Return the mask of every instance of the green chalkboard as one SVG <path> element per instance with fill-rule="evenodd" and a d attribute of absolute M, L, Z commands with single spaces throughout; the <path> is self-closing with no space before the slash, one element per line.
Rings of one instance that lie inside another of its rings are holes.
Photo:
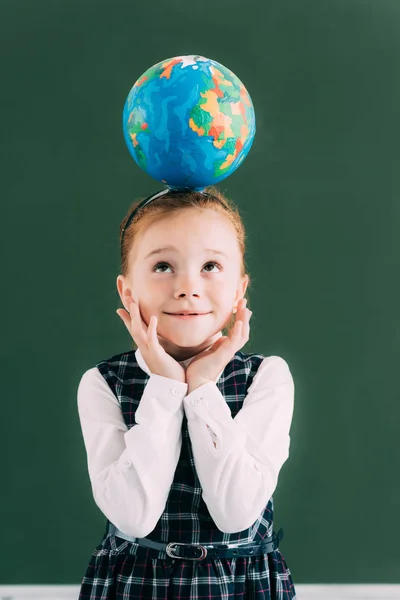
<path fill-rule="evenodd" d="M 399 463 L 400 261 L 400 3 L 396 0 L 202 0 L 140 2 L 93 0 L 4 0 L 0 5 L 1 107 L 2 338 L 2 464 L 0 584 L 79 584 L 94 547 L 101 541 L 106 520 L 93 500 L 77 409 L 76 391 L 82 374 L 102 359 L 130 349 L 130 337 L 115 311 L 120 305 L 116 284 L 119 267 L 119 224 L 131 201 L 159 189 L 159 185 L 137 167 L 126 149 L 121 126 L 122 109 L 128 90 L 146 68 L 166 58 L 183 54 L 201 54 L 228 66 L 245 84 L 254 102 L 257 121 L 256 140 L 244 164 L 220 186 L 239 206 L 247 229 L 252 334 L 243 351 L 282 356 L 288 362 L 295 382 L 295 403 L 289 459 L 282 468 L 275 496 L 275 526 L 286 532 L 281 548 L 296 583 L 396 583 L 400 581 L 399 519 L 400 500 Z"/>

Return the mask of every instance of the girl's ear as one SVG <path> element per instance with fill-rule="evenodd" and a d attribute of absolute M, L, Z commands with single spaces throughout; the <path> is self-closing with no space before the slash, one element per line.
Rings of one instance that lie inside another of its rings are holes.
<path fill-rule="evenodd" d="M 121 275 L 120 274 L 117 278 L 116 282 L 118 293 L 120 297 L 121 302 L 125 309 L 129 312 L 128 300 L 131 298 L 131 294 L 129 289 L 126 286 L 125 278 Z"/>

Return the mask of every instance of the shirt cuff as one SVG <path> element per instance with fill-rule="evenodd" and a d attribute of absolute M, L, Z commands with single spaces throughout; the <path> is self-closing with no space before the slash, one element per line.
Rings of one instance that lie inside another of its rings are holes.
<path fill-rule="evenodd" d="M 204 421 L 211 426 L 215 424 L 215 433 L 219 435 L 219 431 L 218 422 L 225 428 L 231 429 L 233 431 L 237 431 L 231 415 L 231 411 L 222 393 L 214 382 L 207 382 L 194 390 L 184 398 L 183 402 L 186 416 L 188 421 L 199 419 Z"/>
<path fill-rule="evenodd" d="M 151 374 L 147 383 L 135 414 L 135 420 L 141 424 L 145 424 L 151 426 L 155 419 L 162 422 L 179 412 L 183 412 L 183 400 L 187 392 L 188 384 L 183 382 L 155 374 Z"/>

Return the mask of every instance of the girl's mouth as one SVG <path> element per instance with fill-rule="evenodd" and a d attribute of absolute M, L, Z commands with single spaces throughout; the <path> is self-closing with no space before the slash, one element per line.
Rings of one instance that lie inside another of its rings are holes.
<path fill-rule="evenodd" d="M 193 319 L 197 317 L 205 316 L 210 313 L 200 314 L 188 314 L 184 315 L 176 314 L 172 314 L 166 313 L 167 315 L 181 319 L 186 320 Z"/>

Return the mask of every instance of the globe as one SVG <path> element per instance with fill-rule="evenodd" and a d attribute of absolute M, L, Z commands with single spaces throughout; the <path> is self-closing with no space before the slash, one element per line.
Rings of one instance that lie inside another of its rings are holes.
<path fill-rule="evenodd" d="M 123 134 L 130 153 L 139 167 L 156 180 L 175 190 L 201 190 L 222 180 L 234 172 L 246 157 L 253 142 L 256 128 L 254 110 L 251 98 L 244 85 L 232 71 L 215 61 L 198 55 L 188 55 L 170 58 L 156 64 L 147 70 L 135 83 L 128 94 L 123 111 Z"/>

